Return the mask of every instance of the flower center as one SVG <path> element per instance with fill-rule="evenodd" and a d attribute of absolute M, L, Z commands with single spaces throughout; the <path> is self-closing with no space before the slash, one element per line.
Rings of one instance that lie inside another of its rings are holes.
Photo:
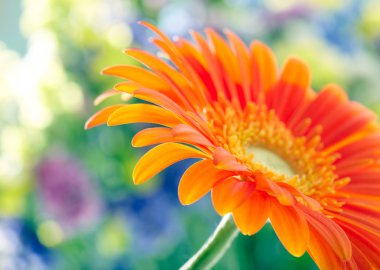
<path fill-rule="evenodd" d="M 268 168 L 269 170 L 274 172 L 280 175 L 282 175 L 289 179 L 297 175 L 296 174 L 296 173 L 289 163 L 286 161 L 281 157 L 272 151 L 260 146 L 250 146 L 252 147 L 248 147 L 247 152 L 249 153 L 253 153 L 253 162 L 259 164 L 260 164 Z"/>
<path fill-rule="evenodd" d="M 311 131 L 312 136 L 307 136 L 298 137 L 294 136 L 292 132 L 277 116 L 273 110 L 269 110 L 264 106 L 260 106 L 253 103 L 248 103 L 244 111 L 237 110 L 231 106 L 226 106 L 225 108 L 217 107 L 210 109 L 207 113 L 207 119 L 221 145 L 227 150 L 234 155 L 237 160 L 244 164 L 254 173 L 259 173 L 263 175 L 269 180 L 288 183 L 296 188 L 304 194 L 319 199 L 325 195 L 334 193 L 337 187 L 347 183 L 349 179 L 339 179 L 335 172 L 335 168 L 333 164 L 337 157 L 332 155 L 326 155 L 322 152 L 323 146 L 320 141 L 320 131 L 317 127 L 312 133 Z M 308 122 L 305 120 L 306 127 Z"/>

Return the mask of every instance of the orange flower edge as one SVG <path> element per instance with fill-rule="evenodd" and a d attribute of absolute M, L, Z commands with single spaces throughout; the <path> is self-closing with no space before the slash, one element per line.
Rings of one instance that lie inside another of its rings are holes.
<path fill-rule="evenodd" d="M 135 167 L 133 177 L 136 184 L 144 183 L 170 165 L 187 158 L 200 159 L 185 172 L 179 184 L 179 200 L 185 205 L 193 203 L 211 191 L 212 202 L 217 212 L 222 215 L 231 212 L 237 226 L 243 234 L 251 235 L 260 230 L 268 219 L 285 248 L 294 256 L 301 256 L 306 250 L 321 269 L 380 269 L 380 131 L 375 115 L 359 104 L 349 100 L 343 90 L 331 83 L 316 94 L 310 87 L 311 78 L 308 67 L 299 59 L 292 57 L 287 60 L 282 69 L 278 70 L 274 55 L 265 44 L 255 41 L 248 47 L 232 32 L 225 31 L 227 41 L 212 29 L 206 29 L 206 39 L 196 32 L 191 33 L 195 44 L 181 38 L 172 41 L 151 24 L 141 22 L 159 36 L 151 40 L 164 54 L 170 62 L 138 49 L 129 49 L 124 52 L 143 64 L 146 68 L 122 65 L 106 68 L 102 73 L 126 79 L 101 97 L 119 93 L 126 93 L 148 103 L 113 105 L 98 112 L 87 121 L 86 129 L 102 124 L 115 125 L 134 123 L 150 123 L 158 126 L 141 130 L 133 139 L 132 144 L 137 147 L 157 145 L 145 154 Z"/>

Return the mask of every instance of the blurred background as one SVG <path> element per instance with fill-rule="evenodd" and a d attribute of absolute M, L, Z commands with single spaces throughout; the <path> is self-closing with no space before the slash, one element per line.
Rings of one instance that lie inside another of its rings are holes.
<path fill-rule="evenodd" d="M 336 82 L 346 89 L 352 99 L 362 102 L 376 112 L 380 111 L 380 1 L 376 0 L 289 0 L 212 0 L 206 1 L 142 0 L 0 0 L 0 269 L 8 270 L 39 269 L 176 269 L 199 248 L 211 233 L 220 219 L 214 211 L 208 197 L 189 207 L 181 207 L 177 197 L 177 186 L 180 176 L 191 161 L 186 161 L 171 167 L 148 183 L 137 187 L 133 186 L 131 178 L 133 167 L 144 149 L 131 149 L 130 141 L 138 126 L 100 127 L 85 132 L 83 128 L 86 119 L 100 108 L 116 102 L 112 98 L 96 108 L 92 102 L 97 95 L 113 86 L 119 80 L 99 75 L 99 71 L 106 66 L 134 62 L 120 52 L 127 47 L 137 47 L 155 51 L 148 41 L 153 34 L 135 23 L 139 20 L 146 20 L 158 25 L 166 34 L 188 36 L 188 29 L 200 30 L 209 25 L 219 30 L 229 28 L 239 34 L 247 43 L 254 39 L 262 40 L 271 46 L 281 62 L 290 54 L 301 56 L 309 63 L 313 76 L 313 88 L 320 89 L 325 83 Z M 276 238 L 270 226 L 266 227 L 254 237 L 240 236 L 214 269 L 317 269 L 307 254 L 298 260 L 287 253 Z"/>

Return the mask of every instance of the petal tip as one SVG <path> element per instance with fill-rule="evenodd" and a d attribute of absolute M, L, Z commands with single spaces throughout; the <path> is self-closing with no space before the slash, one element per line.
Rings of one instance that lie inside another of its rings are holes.
<path fill-rule="evenodd" d="M 107 68 L 103 68 L 100 72 L 101 75 L 108 75 L 109 74 L 109 70 L 113 67 L 105 67 Z"/>
<path fill-rule="evenodd" d="M 84 129 L 87 130 L 91 129 L 95 127 L 104 124 L 102 123 L 98 123 L 97 119 L 97 115 L 96 114 L 92 116 L 86 121 L 86 122 L 84 126 Z"/>
<path fill-rule="evenodd" d="M 178 197 L 181 204 L 184 205 L 184 206 L 193 204 L 193 203 L 198 200 L 192 196 L 191 192 L 192 191 L 185 188 L 187 187 L 184 187 L 184 181 L 180 181 L 178 188 Z"/>
<path fill-rule="evenodd" d="M 311 74 L 309 68 L 309 67 L 302 59 L 297 56 L 291 56 L 285 62 L 282 74 L 282 80 L 288 83 L 297 85 L 303 89 L 308 89 L 310 85 L 311 81 Z"/>
<path fill-rule="evenodd" d="M 92 128 L 90 121 L 92 119 L 88 119 L 85 124 L 84 127 L 85 130 L 88 130 Z"/>
<path fill-rule="evenodd" d="M 184 206 L 190 205 L 191 204 L 191 200 L 182 193 L 179 190 L 178 192 L 178 196 L 180 203 Z"/>
<path fill-rule="evenodd" d="M 117 122 L 114 118 L 110 118 L 108 119 L 106 124 L 108 125 L 106 126 L 114 126 L 119 125 L 115 122 Z"/>
<path fill-rule="evenodd" d="M 140 185 L 146 182 L 149 179 L 146 179 L 141 176 L 141 172 L 136 170 L 136 166 L 134 172 L 133 170 L 132 179 L 134 184 L 136 185 Z"/>

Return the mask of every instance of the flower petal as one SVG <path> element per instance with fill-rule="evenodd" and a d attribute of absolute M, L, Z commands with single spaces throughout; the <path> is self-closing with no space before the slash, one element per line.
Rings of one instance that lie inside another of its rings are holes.
<path fill-rule="evenodd" d="M 344 222 L 338 221 L 337 222 L 345 231 L 349 237 L 352 244 L 353 252 L 353 256 L 357 263 L 361 267 L 358 269 L 380 269 L 380 262 L 379 258 L 380 250 L 380 239 L 376 236 L 362 228 L 354 226 L 350 224 Z M 366 268 L 364 267 L 369 264 L 372 266 Z"/>
<path fill-rule="evenodd" d="M 150 102 L 168 110 L 172 111 L 177 114 L 183 117 L 187 116 L 185 110 L 170 98 L 162 93 L 158 92 L 157 91 L 145 88 L 141 88 L 139 89 L 138 89 L 133 93 L 135 97 L 145 101 Z"/>
<path fill-rule="evenodd" d="M 307 248 L 309 240 L 309 230 L 308 225 L 306 219 L 301 211 L 294 206 L 284 206 L 277 202 L 273 201 L 269 217 L 270 217 L 271 223 L 279 239 L 287 250 L 294 256 L 299 257 L 303 255 Z"/>
<path fill-rule="evenodd" d="M 276 197 L 279 202 L 284 205 L 293 205 L 295 201 L 294 197 L 288 189 L 286 185 L 282 185 L 278 184 L 271 180 L 267 179 L 262 175 L 257 174 L 255 178 L 256 184 L 257 184 L 256 188 L 259 190 L 262 190 L 274 197 Z"/>
<path fill-rule="evenodd" d="M 135 135 L 132 140 L 132 145 L 135 147 L 142 147 L 151 145 L 156 144 L 173 141 L 173 137 L 172 132 L 170 128 L 162 127 L 156 127 L 152 128 L 147 128 L 143 130 L 142 130 Z"/>
<path fill-rule="evenodd" d="M 215 54 L 213 53 L 212 52 L 210 47 L 206 41 L 200 33 L 193 31 L 192 30 L 191 34 L 194 40 L 195 40 L 199 47 L 206 61 L 206 67 L 205 67 L 211 78 L 213 85 L 215 88 L 217 92 L 227 94 L 227 89 L 224 87 L 223 82 L 223 76 L 221 72 L 221 68 L 217 58 Z"/>
<path fill-rule="evenodd" d="M 365 249 L 361 249 L 358 247 L 353 243 L 352 242 L 353 253 L 353 257 L 350 262 L 351 262 L 355 264 L 356 265 L 350 268 L 353 269 L 358 270 L 365 269 L 379 269 L 380 265 L 377 266 L 377 268 L 373 265 L 372 266 L 370 262 L 367 258 L 366 253 L 367 253 Z"/>
<path fill-rule="evenodd" d="M 271 50 L 264 44 L 257 41 L 253 41 L 250 46 L 251 58 L 251 63 L 253 70 L 253 98 L 254 101 L 258 101 L 259 94 L 263 94 L 274 86 L 277 78 L 277 72 L 276 61 L 274 56 Z"/>
<path fill-rule="evenodd" d="M 282 81 L 290 85 L 295 85 L 302 89 L 308 89 L 310 85 L 311 79 L 311 77 L 309 69 L 307 65 L 301 60 L 297 58 L 293 57 L 290 57 L 286 62 L 283 70 L 281 76 L 280 81 Z"/>
<path fill-rule="evenodd" d="M 206 33 L 213 46 L 214 52 L 217 60 L 220 64 L 221 73 L 225 83 L 226 87 L 225 87 L 228 91 L 228 96 L 232 99 L 230 100 L 242 101 L 239 96 L 238 91 L 237 93 L 236 83 L 240 83 L 240 71 L 238 67 L 238 62 L 231 49 L 223 38 L 212 29 L 206 29 Z"/>
<path fill-rule="evenodd" d="M 114 105 L 106 107 L 103 109 L 99 111 L 89 118 L 85 124 L 85 129 L 89 129 L 94 127 L 100 125 L 107 123 L 109 116 L 115 111 L 127 105 L 123 104 L 118 104 L 120 105 Z"/>
<path fill-rule="evenodd" d="M 178 193 L 180 202 L 184 205 L 192 204 L 198 200 L 210 191 L 213 186 L 219 181 L 231 176 L 233 174 L 230 172 L 216 169 L 212 161 L 208 159 L 197 162 L 197 163 L 188 168 L 181 178 L 178 189 Z"/>
<path fill-rule="evenodd" d="M 269 107 L 275 109 L 276 113 L 281 120 L 286 121 L 288 116 L 296 110 L 300 108 L 299 102 L 303 100 L 309 88 L 310 82 L 310 72 L 306 64 L 300 60 L 296 58 L 289 58 L 285 64 L 285 65 L 278 83 L 268 94 L 266 100 Z"/>
<path fill-rule="evenodd" d="M 181 123 L 181 119 L 177 115 L 170 111 L 154 105 L 146 104 L 128 104 L 130 105 L 125 105 L 115 111 L 109 116 L 107 124 L 111 126 L 134 123 L 149 123 L 158 124 L 170 127 L 174 126 Z"/>
<path fill-rule="evenodd" d="M 113 87 L 114 89 L 120 92 L 123 92 L 130 95 L 134 95 L 132 94 L 137 90 L 141 88 L 142 87 L 133 82 L 129 81 L 125 82 L 121 82 L 117 84 Z"/>
<path fill-rule="evenodd" d="M 308 248 L 317 252 L 325 252 L 321 250 L 320 251 L 318 246 L 324 243 L 338 256 L 341 260 L 346 261 L 350 259 L 352 255 L 352 249 L 350 241 L 343 229 L 339 226 L 333 221 L 319 212 L 315 212 L 305 207 L 304 206 L 303 211 L 305 212 L 311 233 L 314 237 L 320 239 L 324 239 L 319 243 L 314 243 L 310 240 L 311 247 Z"/>
<path fill-rule="evenodd" d="M 183 74 L 180 73 L 167 63 L 154 55 L 151 54 L 145 51 L 138 49 L 128 49 L 124 51 L 124 52 L 129 55 L 136 59 L 142 63 L 156 71 L 161 72 L 165 74 L 171 78 L 177 86 L 182 87 L 188 86 L 188 81 L 184 78 Z"/>
<path fill-rule="evenodd" d="M 208 149 L 203 146 L 212 146 L 211 142 L 206 138 L 199 132 L 193 128 L 187 125 L 183 124 L 179 124 L 172 128 L 157 127 L 155 128 L 148 128 L 141 131 L 135 135 L 132 141 L 132 145 L 135 147 L 142 147 L 160 143 L 169 142 L 177 142 L 188 143 L 206 149 Z"/>
<path fill-rule="evenodd" d="M 349 205 L 349 203 L 343 206 L 341 212 L 334 215 L 334 218 L 341 221 L 359 228 L 365 229 L 366 231 L 370 232 L 380 238 L 380 222 L 379 224 L 380 215 L 379 211 L 364 208 L 364 207 Z"/>
<path fill-rule="evenodd" d="M 173 126 L 172 133 L 173 135 L 176 140 L 186 142 L 193 143 L 197 145 L 213 146 L 213 145 L 204 135 L 194 128 L 190 126 L 184 124 L 180 124 L 174 127 Z"/>
<path fill-rule="evenodd" d="M 249 64 L 249 53 L 247 48 L 242 40 L 235 34 L 232 31 L 226 30 L 225 33 L 229 40 L 233 49 L 239 65 L 238 67 L 239 71 L 239 75 L 241 76 L 241 85 L 243 94 L 244 96 L 243 103 L 244 107 L 248 101 L 251 100 L 251 93 L 250 86 L 252 77 L 251 76 L 251 67 Z"/>
<path fill-rule="evenodd" d="M 167 88 L 167 84 L 160 77 L 144 68 L 132 66 L 120 65 L 118 66 L 114 66 L 106 68 L 102 70 L 102 74 L 110 75 L 119 77 L 133 81 L 142 86 L 153 89 L 163 89 Z"/>
<path fill-rule="evenodd" d="M 96 106 L 103 102 L 104 100 L 108 99 L 108 98 L 118 94 L 120 95 L 121 93 L 115 89 L 110 89 L 97 96 L 98 97 L 94 100 L 93 104 Z"/>
<path fill-rule="evenodd" d="M 314 261 L 317 265 L 319 269 L 324 270 L 339 270 L 344 269 L 342 260 L 338 257 L 329 245 L 324 242 L 325 241 L 324 237 L 317 232 L 313 227 L 310 227 L 310 243 L 308 247 L 308 251 L 310 255 Z"/>
<path fill-rule="evenodd" d="M 271 200 L 264 192 L 256 191 L 252 193 L 249 199 L 238 208 L 233 211 L 233 217 L 237 226 L 242 234 L 248 235 L 252 235 L 259 231 L 264 225 L 269 216 Z"/>
<path fill-rule="evenodd" d="M 215 166 L 219 169 L 223 169 L 231 171 L 248 171 L 248 169 L 243 165 L 238 162 L 233 155 L 221 147 L 217 147 L 214 152 L 213 157 L 214 162 Z"/>
<path fill-rule="evenodd" d="M 228 178 L 216 184 L 212 190 L 212 200 L 215 210 L 222 216 L 234 210 L 244 203 L 251 195 L 255 189 L 255 184 L 250 181 L 242 181 L 236 178 Z"/>
<path fill-rule="evenodd" d="M 190 158 L 205 158 L 209 156 L 200 151 L 196 149 L 182 144 L 174 143 L 165 143 L 155 147 L 142 156 L 136 165 L 133 172 L 133 179 L 135 184 L 141 184 L 145 182 L 151 178 L 164 169 L 173 164 L 182 160 Z"/>

